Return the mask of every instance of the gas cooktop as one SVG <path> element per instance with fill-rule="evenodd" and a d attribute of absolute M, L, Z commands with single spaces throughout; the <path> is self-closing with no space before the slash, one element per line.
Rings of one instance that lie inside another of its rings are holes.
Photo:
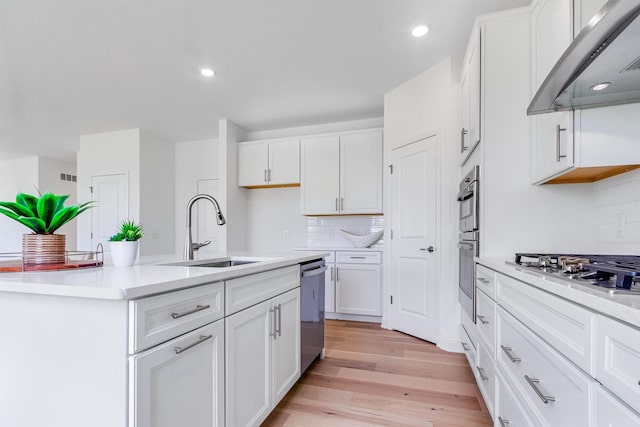
<path fill-rule="evenodd" d="M 583 285 L 612 294 L 640 294 L 640 256 L 618 255 L 581 255 L 559 254 L 516 253 L 514 262 L 508 261 L 508 264 L 515 265 L 529 271 L 535 271 L 543 275 L 553 277 L 569 283 L 575 283 Z"/>

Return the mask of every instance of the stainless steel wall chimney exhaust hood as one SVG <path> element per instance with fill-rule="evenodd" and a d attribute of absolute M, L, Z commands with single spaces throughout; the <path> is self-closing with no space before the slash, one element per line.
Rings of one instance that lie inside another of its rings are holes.
<path fill-rule="evenodd" d="M 578 35 L 556 64 L 541 86 L 528 107 L 527 114 L 532 115 L 558 111 L 589 108 L 636 102 L 640 102 L 640 0 L 609 0 L 598 13 Z"/>

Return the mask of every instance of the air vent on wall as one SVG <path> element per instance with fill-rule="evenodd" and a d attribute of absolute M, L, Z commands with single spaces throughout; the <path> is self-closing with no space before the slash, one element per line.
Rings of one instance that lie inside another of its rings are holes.
<path fill-rule="evenodd" d="M 77 176 L 75 175 L 60 173 L 60 180 L 72 182 L 77 182 Z"/>
<path fill-rule="evenodd" d="M 640 57 L 638 57 L 628 65 L 622 70 L 619 72 L 622 73 L 629 71 L 635 71 L 640 70 Z"/>

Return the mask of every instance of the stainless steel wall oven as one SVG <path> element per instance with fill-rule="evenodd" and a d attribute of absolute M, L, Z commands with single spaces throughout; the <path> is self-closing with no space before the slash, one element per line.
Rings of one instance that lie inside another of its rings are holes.
<path fill-rule="evenodd" d="M 470 173 L 463 179 L 460 185 L 460 191 L 457 199 L 459 203 L 459 240 L 458 244 L 459 252 L 459 299 L 462 309 L 466 312 L 473 322 L 475 322 L 475 302 L 476 298 L 475 281 L 475 266 L 474 257 L 479 255 L 479 175 L 479 166 L 475 165 L 472 169 Z"/>

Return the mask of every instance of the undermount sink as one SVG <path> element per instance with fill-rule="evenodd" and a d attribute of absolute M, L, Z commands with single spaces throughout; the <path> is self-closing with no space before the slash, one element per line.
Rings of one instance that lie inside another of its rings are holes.
<path fill-rule="evenodd" d="M 227 260 L 223 261 L 219 261 L 207 262 L 201 263 L 189 264 L 189 266 L 199 267 L 222 268 L 237 266 L 255 263 L 260 262 L 253 260 Z"/>
<path fill-rule="evenodd" d="M 167 264 L 164 265 L 174 266 L 195 267 L 218 268 L 241 267 L 250 264 L 273 260 L 277 260 L 279 258 L 262 258 L 248 259 L 229 257 L 224 257 L 226 258 L 194 260 Z"/>

